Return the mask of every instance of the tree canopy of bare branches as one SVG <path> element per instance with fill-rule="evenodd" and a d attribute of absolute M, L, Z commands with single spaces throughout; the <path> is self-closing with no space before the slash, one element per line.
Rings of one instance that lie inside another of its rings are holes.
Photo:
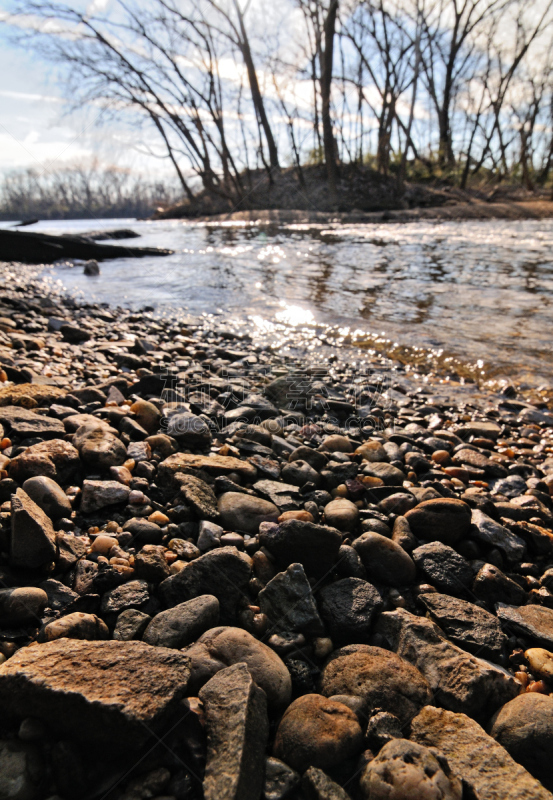
<path fill-rule="evenodd" d="M 310 163 L 325 163 L 329 196 L 335 198 L 342 164 L 370 164 L 384 176 L 396 172 L 400 191 L 409 165 L 411 173 L 446 178 L 465 188 L 473 180 L 518 180 L 530 189 L 548 182 L 553 162 L 553 0 L 283 0 L 275 5 L 262 0 L 114 0 L 109 4 L 72 5 L 56 0 L 15 0 L 6 22 L 18 42 L 56 64 L 72 106 L 86 106 L 103 121 L 115 115 L 134 128 L 137 143 L 171 164 L 183 194 L 192 201 L 198 186 L 235 206 L 246 202 L 257 170 L 263 170 L 271 181 L 284 165 L 295 164 L 301 185 L 303 167 Z"/>

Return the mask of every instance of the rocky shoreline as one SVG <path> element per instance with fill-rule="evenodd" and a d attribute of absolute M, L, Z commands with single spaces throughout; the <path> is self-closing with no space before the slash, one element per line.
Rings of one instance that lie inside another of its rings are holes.
<path fill-rule="evenodd" d="M 553 412 L 520 399 L 512 386 L 502 394 L 468 395 L 408 376 L 404 366 L 372 353 L 358 363 L 340 346 L 287 354 L 209 320 L 184 320 L 78 302 L 35 283 L 32 269 L 14 265 L 3 269 L 0 314 L 0 798 L 12 800 L 147 800 L 423 800 L 552 798 L 553 784 Z"/>

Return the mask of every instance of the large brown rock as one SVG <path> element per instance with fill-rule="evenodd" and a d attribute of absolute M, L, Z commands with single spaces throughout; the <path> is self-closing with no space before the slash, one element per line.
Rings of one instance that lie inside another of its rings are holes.
<path fill-rule="evenodd" d="M 224 475 L 235 472 L 250 480 L 254 480 L 257 474 L 256 468 L 248 462 L 233 457 L 216 455 L 210 456 L 199 455 L 179 452 L 170 456 L 158 465 L 157 483 L 162 487 L 173 482 L 174 477 L 177 473 L 189 470 L 203 470 L 213 475 Z"/>
<path fill-rule="evenodd" d="M 217 673 L 201 690 L 199 695 L 204 707 L 208 744 L 207 761 L 203 786 L 204 800 L 260 800 L 264 777 L 265 750 L 269 735 L 269 723 L 264 692 L 258 688 L 244 663 L 238 663 Z"/>
<path fill-rule="evenodd" d="M 33 569 L 44 567 L 53 562 L 56 556 L 56 541 L 55 534 L 51 520 L 42 510 L 21 488 L 12 496 L 11 507 L 11 563 L 15 566 Z"/>
<path fill-rule="evenodd" d="M 430 620 L 400 609 L 393 612 L 385 612 L 380 616 L 376 628 L 390 643 L 394 651 L 420 670 L 430 685 L 436 702 L 453 711 L 465 713 L 478 720 L 485 721 L 503 704 L 517 695 L 521 686 L 510 673 L 490 662 L 469 654 L 446 639 L 441 630 Z"/>
<path fill-rule="evenodd" d="M 341 703 L 316 694 L 308 694 L 300 697 L 287 708 L 279 724 L 273 749 L 273 755 L 298 771 L 303 773 L 308 767 L 329 768 L 339 765 L 345 760 L 357 756 L 362 747 L 363 736 L 357 717 L 351 709 Z"/>
<path fill-rule="evenodd" d="M 414 582 L 416 575 L 416 566 L 407 552 L 398 544 L 391 539 L 375 532 L 368 532 L 363 534 L 353 542 L 353 546 L 359 555 L 369 577 L 378 582 L 393 586 L 401 586 L 408 585 Z"/>
<path fill-rule="evenodd" d="M 25 408 L 16 406 L 6 406 L 0 408 L 0 422 L 6 426 L 9 426 L 9 435 L 13 435 L 23 439 L 34 437 L 39 437 L 46 440 L 57 439 L 65 435 L 65 428 L 63 424 L 60 420 L 45 416 L 34 412 Z"/>
<path fill-rule="evenodd" d="M 107 430 L 101 425 L 91 423 L 79 427 L 73 436 L 73 444 L 77 449 L 83 461 L 90 466 L 106 470 L 113 466 L 122 465 L 127 458 L 127 450 L 121 440 Z"/>
<path fill-rule="evenodd" d="M 477 800 L 552 800 L 552 795 L 520 765 L 516 763 L 506 750 L 491 737 L 474 721 L 465 715 L 427 706 L 412 721 L 412 740 L 428 747 L 435 747 L 445 755 L 453 772 L 464 780 Z"/>
<path fill-rule="evenodd" d="M 178 711 L 179 700 L 186 694 L 190 672 L 188 659 L 179 651 L 151 647 L 140 642 L 60 640 L 41 644 L 33 644 L 20 650 L 0 667 L 0 704 L 3 714 L 11 714 L 20 718 L 31 716 L 44 720 L 50 728 L 62 734 L 119 745 L 136 746 L 147 740 L 152 733 L 160 733 Z"/>
<path fill-rule="evenodd" d="M 276 522 L 280 512 L 274 504 L 261 498 L 237 492 L 226 492 L 219 497 L 218 507 L 221 523 L 226 530 L 243 532 L 254 535 L 258 533 L 260 524 L 264 522 Z"/>
<path fill-rule="evenodd" d="M 393 714 L 405 725 L 426 704 L 431 702 L 432 696 L 429 684 L 420 671 L 406 660 L 387 650 L 366 645 L 350 645 L 334 652 L 325 666 L 321 677 L 321 693 L 328 697 L 336 695 L 350 695 L 361 697 L 365 702 L 368 711 L 378 707 Z"/>
<path fill-rule="evenodd" d="M 243 629 L 227 626 L 219 626 L 206 632 L 192 645 L 185 651 L 191 662 L 191 689 L 196 690 L 214 673 L 224 667 L 244 662 L 253 678 L 266 694 L 268 705 L 271 710 L 280 710 L 289 704 L 291 693 L 291 678 L 287 668 L 278 655 L 270 648 Z"/>
<path fill-rule="evenodd" d="M 501 708 L 492 719 L 490 725 L 490 735 L 505 748 L 512 757 L 550 790 L 553 790 L 553 697 L 533 692 L 528 692 L 515 698 Z"/>
<path fill-rule="evenodd" d="M 438 540 L 447 545 L 453 545 L 460 539 L 468 534 L 471 526 L 471 508 L 461 500 L 453 499 L 432 499 L 421 503 L 406 513 L 405 516 L 413 533 L 417 538 L 432 541 Z"/>
<path fill-rule="evenodd" d="M 369 800 L 461 800 L 463 793 L 462 780 L 453 774 L 445 757 L 440 753 L 424 746 L 404 739 L 397 739 L 385 744 L 375 759 L 369 762 L 363 771 L 360 780 L 360 786 L 363 797 Z"/>
<path fill-rule="evenodd" d="M 68 484 L 77 478 L 80 470 L 80 463 L 78 451 L 70 443 L 60 439 L 53 440 L 32 445 L 10 462 L 9 469 L 9 476 L 20 483 L 26 480 L 38 476 L 44 476 L 50 478 L 63 485 Z"/>

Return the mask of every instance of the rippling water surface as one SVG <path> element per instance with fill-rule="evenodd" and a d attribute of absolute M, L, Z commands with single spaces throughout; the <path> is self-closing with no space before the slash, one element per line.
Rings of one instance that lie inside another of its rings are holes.
<path fill-rule="evenodd" d="M 87 298 L 122 305 L 184 308 L 193 314 L 214 313 L 249 318 L 262 329 L 285 331 L 287 326 L 324 329 L 329 324 L 331 334 L 352 338 L 358 345 L 383 350 L 408 361 L 427 360 L 460 375 L 553 383 L 553 220 L 537 221 L 433 222 L 357 225 L 309 225 L 195 224 L 178 221 L 144 222 L 104 220 L 39 223 L 28 230 L 74 232 L 107 227 L 131 227 L 142 235 L 128 244 L 174 248 L 175 254 L 166 258 L 126 259 L 103 262 L 99 278 L 85 277 L 80 266 L 56 265 L 44 273 Z"/>

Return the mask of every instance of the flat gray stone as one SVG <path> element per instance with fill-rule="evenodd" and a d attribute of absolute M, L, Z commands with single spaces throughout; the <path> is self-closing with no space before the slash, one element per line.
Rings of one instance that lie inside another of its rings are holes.
<path fill-rule="evenodd" d="M 204 706 L 208 743 L 207 760 L 203 788 L 205 800 L 260 800 L 264 778 L 265 751 L 269 735 L 269 725 L 266 696 L 256 685 L 244 663 L 239 663 L 219 671 L 200 691 L 199 696 Z"/>

